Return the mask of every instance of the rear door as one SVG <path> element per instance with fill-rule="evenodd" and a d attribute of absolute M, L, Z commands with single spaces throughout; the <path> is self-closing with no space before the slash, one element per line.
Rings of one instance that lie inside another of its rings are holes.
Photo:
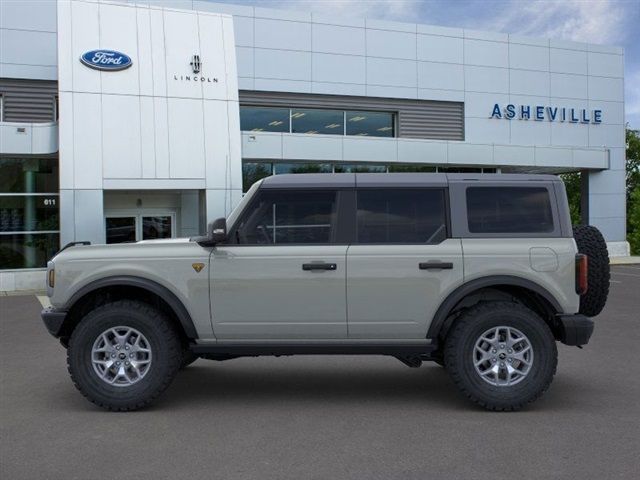
<path fill-rule="evenodd" d="M 347 310 L 349 337 L 377 339 L 424 339 L 432 317 L 445 295 L 463 282 L 462 248 L 460 239 L 449 238 L 448 232 L 446 188 L 402 188 L 382 187 L 377 188 L 359 188 L 356 193 L 357 225 L 356 240 L 347 251 Z"/>
<path fill-rule="evenodd" d="M 293 190 L 261 189 L 229 233 L 232 244 L 215 246 L 211 258 L 211 308 L 215 336 L 220 339 L 330 339 L 347 337 L 346 314 L 346 242 L 341 243 L 337 226 L 338 206 L 341 196 L 338 190 L 324 189 Z"/>

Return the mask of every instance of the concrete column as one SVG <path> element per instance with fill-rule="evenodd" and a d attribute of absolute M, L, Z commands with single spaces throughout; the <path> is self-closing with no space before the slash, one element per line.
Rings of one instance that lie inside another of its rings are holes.
<path fill-rule="evenodd" d="M 89 241 L 93 244 L 100 244 L 105 243 L 103 191 L 95 189 L 66 189 L 60 191 L 61 245 L 74 241 Z"/>
<path fill-rule="evenodd" d="M 626 240 L 626 222 L 625 165 L 625 147 L 610 148 L 610 169 L 601 171 L 588 171 L 583 182 L 587 183 L 586 197 L 586 203 L 583 207 L 583 218 L 586 222 L 599 228 L 608 244 L 611 256 L 629 255 L 629 246 Z"/>

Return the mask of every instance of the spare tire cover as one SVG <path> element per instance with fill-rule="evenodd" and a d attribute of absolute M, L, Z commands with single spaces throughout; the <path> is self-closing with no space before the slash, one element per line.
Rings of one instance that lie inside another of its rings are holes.
<path fill-rule="evenodd" d="M 588 259 L 588 289 L 586 293 L 580 297 L 580 306 L 579 313 L 590 317 L 598 315 L 603 309 L 606 303 L 609 291 L 610 269 L 608 252 L 605 240 L 600 232 L 596 227 L 588 225 L 578 225 L 573 227 L 573 233 L 579 253 L 587 255 Z"/>

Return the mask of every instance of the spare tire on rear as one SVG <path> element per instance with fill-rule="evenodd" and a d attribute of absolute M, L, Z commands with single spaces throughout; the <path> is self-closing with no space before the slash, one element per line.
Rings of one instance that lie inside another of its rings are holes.
<path fill-rule="evenodd" d="M 579 253 L 587 255 L 588 259 L 588 288 L 586 293 L 580 297 L 580 306 L 579 313 L 591 317 L 598 315 L 603 309 L 607 300 L 609 289 L 610 271 L 608 251 L 606 243 L 601 233 L 596 227 L 589 225 L 577 225 L 573 227 L 573 233 Z"/>

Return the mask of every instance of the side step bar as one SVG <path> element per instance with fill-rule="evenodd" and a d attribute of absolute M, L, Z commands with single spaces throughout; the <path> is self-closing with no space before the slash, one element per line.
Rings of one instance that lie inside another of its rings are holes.
<path fill-rule="evenodd" d="M 387 355 L 403 357 L 421 357 L 427 359 L 437 349 L 437 345 L 422 342 L 410 343 L 345 343 L 341 342 L 331 343 L 312 343 L 308 342 L 292 343 L 288 342 L 278 343 L 265 343 L 226 342 L 213 344 L 195 344 L 190 346 L 191 351 L 199 355 L 265 356 L 298 355 Z"/>

